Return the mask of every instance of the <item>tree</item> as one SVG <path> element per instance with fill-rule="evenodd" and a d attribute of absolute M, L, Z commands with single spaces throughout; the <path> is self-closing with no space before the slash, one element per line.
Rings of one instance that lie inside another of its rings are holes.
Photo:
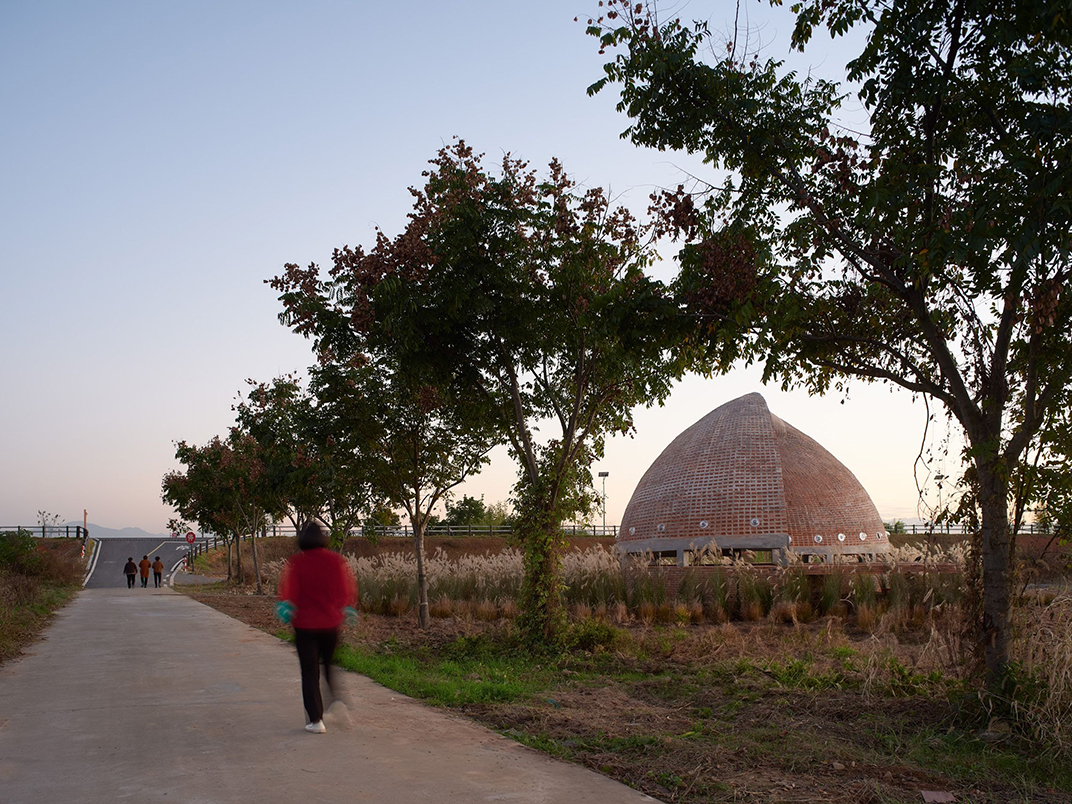
<path fill-rule="evenodd" d="M 52 514 L 44 510 L 37 511 L 37 518 L 42 528 L 42 536 L 45 537 L 48 529 L 58 527 L 62 519 L 61 515 Z"/>
<path fill-rule="evenodd" d="M 235 407 L 240 427 L 251 434 L 258 444 L 268 486 L 279 499 L 274 507 L 284 511 L 297 531 L 310 519 L 318 519 L 331 529 L 333 545 L 340 546 L 350 532 L 375 503 L 375 492 L 367 467 L 367 456 L 374 443 L 374 435 L 360 432 L 348 407 L 341 401 L 332 397 L 321 379 L 324 369 L 310 368 L 312 388 L 307 393 L 293 376 L 278 377 L 270 383 L 252 383 L 247 398 Z"/>
<path fill-rule="evenodd" d="M 236 549 L 236 571 L 239 582 L 244 580 L 240 546 L 240 538 L 246 534 L 253 536 L 271 516 L 282 515 L 279 497 L 267 482 L 265 469 L 256 440 L 248 433 L 232 427 L 226 441 L 214 436 L 203 448 L 183 442 L 176 443 L 176 459 L 186 467 L 184 472 L 168 472 L 162 480 L 162 499 L 176 510 L 180 516 L 198 522 L 202 528 L 228 537 L 228 550 L 232 541 Z M 255 538 L 252 546 L 258 593 L 262 592 Z M 229 551 L 228 576 L 232 577 Z"/>
<path fill-rule="evenodd" d="M 656 8 L 609 0 L 607 13 L 588 28 L 604 48 L 621 48 L 589 92 L 620 83 L 620 109 L 633 118 L 624 135 L 639 145 L 697 153 L 729 178 L 695 197 L 682 188 L 663 197 L 665 218 L 683 240 L 679 288 L 723 367 L 737 358 L 765 361 L 765 378 L 820 393 L 851 378 L 890 383 L 940 401 L 965 431 L 980 514 L 982 605 L 978 638 L 991 689 L 999 683 L 1006 665 L 1013 543 L 1009 526 L 1009 476 L 1068 381 L 1072 301 L 1060 291 L 1069 274 L 1072 125 L 1068 100 L 1072 74 L 1072 35 L 1067 4 L 1042 0 L 997 5 L 966 0 L 928 4 L 879 3 L 874 0 L 801 0 L 791 44 L 803 52 L 820 26 L 836 38 L 857 27 L 867 33 L 863 51 L 845 67 L 869 120 L 863 134 L 838 124 L 837 115 L 846 93 L 839 85 L 786 71 L 781 62 L 742 51 L 737 39 L 715 44 L 705 23 L 660 22 Z"/>
<path fill-rule="evenodd" d="M 482 408 L 463 399 L 450 399 L 450 388 L 426 383 L 420 374 L 385 357 L 361 365 L 321 367 L 318 373 L 317 395 L 333 401 L 354 438 L 366 444 L 365 471 L 382 499 L 405 509 L 412 527 L 417 568 L 418 616 L 421 629 L 430 626 L 428 584 L 425 569 L 425 533 L 432 517 L 432 510 L 448 492 L 488 462 L 487 455 L 494 443 L 492 429 Z"/>
<path fill-rule="evenodd" d="M 168 519 L 165 528 L 166 530 L 174 535 L 183 535 L 189 531 L 190 525 L 181 517 L 173 517 Z"/>
<path fill-rule="evenodd" d="M 495 174 L 460 140 L 433 158 L 424 188 L 411 190 L 416 201 L 406 229 L 393 240 L 380 232 L 372 250 L 345 248 L 335 251 L 329 279 L 322 279 L 318 267 L 290 265 L 273 283 L 285 305 L 284 322 L 315 338 L 318 351 L 340 360 L 363 350 L 390 352 L 401 365 L 420 366 L 433 388 L 452 389 L 448 398 L 482 405 L 519 465 L 516 532 L 527 556 L 520 623 L 531 637 L 555 641 L 562 623 L 559 553 L 564 544 L 561 521 L 593 504 L 591 461 L 601 455 L 607 434 L 631 430 L 631 408 L 663 399 L 685 362 L 668 351 L 680 329 L 674 303 L 666 289 L 643 272 L 652 257 L 649 234 L 625 209 L 614 208 L 602 189 L 579 190 L 556 161 L 551 163 L 548 178 L 540 181 L 525 163 L 506 155 Z"/>
<path fill-rule="evenodd" d="M 460 500 L 449 502 L 446 507 L 446 524 L 457 527 L 466 527 L 483 523 L 487 520 L 489 512 L 483 501 L 483 496 L 478 499 L 464 494 Z"/>

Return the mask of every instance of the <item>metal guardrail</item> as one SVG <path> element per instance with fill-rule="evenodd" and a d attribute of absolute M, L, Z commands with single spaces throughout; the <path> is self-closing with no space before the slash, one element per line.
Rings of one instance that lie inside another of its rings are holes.
<path fill-rule="evenodd" d="M 469 537 L 508 536 L 512 533 L 512 527 L 508 525 L 492 526 L 470 525 L 464 526 L 436 525 L 425 529 L 425 536 Z M 413 530 L 407 526 L 377 526 L 369 529 L 352 529 L 349 535 L 355 538 L 370 536 L 376 538 L 412 538 Z M 565 533 L 572 536 L 585 536 L 601 538 L 617 538 L 618 525 L 602 526 L 578 525 L 569 525 L 562 528 Z M 201 534 L 191 546 L 187 554 L 190 562 L 198 556 L 227 543 L 229 539 L 212 534 Z M 268 527 L 254 535 L 258 538 L 267 537 L 286 537 L 295 535 L 294 525 L 277 524 Z M 242 538 L 249 538 L 248 534 Z"/>
<path fill-rule="evenodd" d="M 891 532 L 891 535 L 970 535 L 975 531 L 962 525 L 939 525 L 935 524 L 909 525 L 905 524 L 903 530 Z M 1054 532 L 1049 528 L 1033 523 L 1024 524 L 1016 531 L 1016 535 L 1031 535 L 1048 536 Z"/>
<path fill-rule="evenodd" d="M 512 525 L 487 526 L 483 525 L 435 525 L 425 528 L 425 536 L 468 537 L 499 536 L 508 536 L 513 533 Z M 376 526 L 369 528 L 351 530 L 349 535 L 353 537 L 372 536 L 378 538 L 404 538 L 413 536 L 412 528 L 408 526 Z M 617 524 L 608 526 L 573 524 L 563 526 L 563 532 L 572 536 L 584 536 L 610 538 L 616 538 L 618 530 Z M 263 535 L 274 536 L 292 536 L 296 532 L 292 525 L 276 525 L 268 527 Z"/>
<path fill-rule="evenodd" d="M 35 538 L 68 538 L 87 539 L 88 531 L 85 527 L 76 525 L 20 526 L 0 526 L 0 532 L 27 532 Z"/>

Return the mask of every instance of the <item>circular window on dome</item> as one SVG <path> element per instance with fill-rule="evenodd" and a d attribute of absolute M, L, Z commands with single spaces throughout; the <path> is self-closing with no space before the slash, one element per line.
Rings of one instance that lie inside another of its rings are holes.
<path fill-rule="evenodd" d="M 884 532 L 879 532 L 877 533 L 876 534 L 876 539 L 880 540 L 883 539 L 885 535 Z"/>
<path fill-rule="evenodd" d="M 821 543 L 823 540 L 822 536 L 818 534 L 814 536 L 814 539 L 815 543 Z"/>
<path fill-rule="evenodd" d="M 750 523 L 752 527 L 758 527 L 760 523 L 760 522 L 759 518 L 755 517 L 751 518 Z"/>
<path fill-rule="evenodd" d="M 707 529 L 709 525 L 708 521 L 706 520 L 701 520 L 698 526 L 702 529 Z"/>
<path fill-rule="evenodd" d="M 665 531 L 665 525 L 660 523 L 657 527 L 657 531 L 661 533 Z"/>
<path fill-rule="evenodd" d="M 865 532 L 861 532 L 860 531 L 859 536 L 860 541 L 865 541 L 867 537 L 866 533 Z"/>
<path fill-rule="evenodd" d="M 635 535 L 636 528 L 634 527 L 630 527 L 629 530 L 629 534 L 631 535 Z"/>
<path fill-rule="evenodd" d="M 838 541 L 840 542 L 844 542 L 847 536 L 843 533 L 839 533 L 837 537 Z"/>

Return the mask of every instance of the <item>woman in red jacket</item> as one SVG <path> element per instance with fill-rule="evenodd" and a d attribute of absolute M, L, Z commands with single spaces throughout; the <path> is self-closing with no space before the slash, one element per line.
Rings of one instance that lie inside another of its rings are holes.
<path fill-rule="evenodd" d="M 356 617 L 358 591 L 352 572 L 342 556 L 328 549 L 330 542 L 327 531 L 316 521 L 305 524 L 298 534 L 299 551 L 289 558 L 282 572 L 278 592 L 277 614 L 283 622 L 293 625 L 301 672 L 303 701 L 309 720 L 305 729 L 313 733 L 324 733 L 326 729 L 323 723 L 324 710 L 319 681 L 319 665 L 323 662 L 325 679 L 335 701 L 340 700 L 332 683 L 331 663 L 341 625 L 346 619 Z"/>

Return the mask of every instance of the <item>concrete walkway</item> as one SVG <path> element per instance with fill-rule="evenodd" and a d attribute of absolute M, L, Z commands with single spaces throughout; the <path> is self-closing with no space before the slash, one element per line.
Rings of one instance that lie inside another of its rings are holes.
<path fill-rule="evenodd" d="M 558 762 L 460 718 L 425 706 L 354 674 L 342 673 L 355 723 L 349 730 L 330 724 L 325 736 L 305 733 L 296 656 L 290 646 L 168 589 L 123 589 L 85 589 L 26 656 L 0 669 L 0 803 L 11 804 L 110 804 L 128 799 L 139 802 L 296 804 L 302 802 L 368 802 L 457 804 L 494 801 L 558 804 L 649 802 L 653 799 L 577 766 Z"/>

